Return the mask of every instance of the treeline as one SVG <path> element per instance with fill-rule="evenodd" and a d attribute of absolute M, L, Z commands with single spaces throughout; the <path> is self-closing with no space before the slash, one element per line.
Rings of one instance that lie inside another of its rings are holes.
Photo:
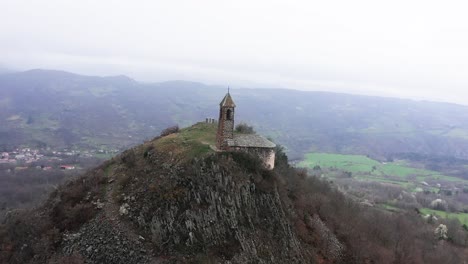
<path fill-rule="evenodd" d="M 84 169 L 94 167 L 103 160 L 92 158 L 80 158 L 72 157 L 63 161 L 39 162 L 28 164 L 29 168 L 20 170 L 15 170 L 15 166 L 10 164 L 0 164 L 0 222 L 9 210 L 30 208 L 39 204 L 44 201 L 47 196 L 61 184 L 78 175 L 83 173 L 83 169 L 77 170 L 63 171 L 58 168 L 59 164 L 77 164 Z M 40 166 L 53 166 L 52 170 L 42 170 Z"/>
<path fill-rule="evenodd" d="M 62 241 L 64 232 L 69 232 L 77 230 L 80 226 L 94 217 L 97 212 L 96 206 L 92 202 L 103 198 L 103 185 L 107 182 L 102 169 L 88 171 L 85 175 L 68 182 L 52 192 L 49 198 L 42 206 L 34 209 L 26 210 L 15 210 L 8 213 L 6 219 L 0 223 L 0 263 L 19 263 L 24 264 L 28 263 L 32 264 L 39 263 L 60 264 L 64 263 L 75 264 L 83 264 L 84 262 L 82 257 L 76 254 L 69 256 L 56 255 Z"/>
<path fill-rule="evenodd" d="M 400 153 L 388 156 L 387 160 L 392 161 L 395 159 L 402 159 L 407 160 L 418 163 L 423 164 L 426 169 L 441 172 L 446 174 L 452 176 L 458 177 L 464 179 L 468 179 L 468 169 L 465 164 L 468 164 L 468 160 L 464 159 L 457 158 L 452 156 L 434 155 L 423 154 L 417 153 Z"/>
<path fill-rule="evenodd" d="M 46 171 L 34 169 L 27 169 L 27 170 L 7 172 L 0 172 L 0 209 L 5 210 L 28 207 L 35 204 L 39 201 L 42 201 L 45 196 L 60 183 L 63 182 L 67 175 L 64 171 L 57 170 L 51 171 Z"/>

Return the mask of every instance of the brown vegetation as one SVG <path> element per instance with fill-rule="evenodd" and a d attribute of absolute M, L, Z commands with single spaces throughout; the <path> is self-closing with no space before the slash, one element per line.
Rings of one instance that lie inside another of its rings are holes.
<path fill-rule="evenodd" d="M 80 174 L 82 174 L 82 170 L 70 170 L 66 171 L 57 169 L 60 164 L 78 164 L 83 168 L 89 168 L 96 167 L 103 160 L 96 158 L 87 158 L 63 157 L 62 161 L 35 162 L 28 165 L 29 169 L 19 170 L 15 170 L 15 165 L 9 164 L 0 164 L 0 223 L 6 213 L 10 210 L 31 208 L 41 204 L 58 185 L 76 177 Z M 55 169 L 49 170 L 42 170 L 41 167 L 51 166 Z"/>
<path fill-rule="evenodd" d="M 252 126 L 250 126 L 245 123 L 240 123 L 235 127 L 235 131 L 242 134 L 254 134 L 255 132 Z"/>
<path fill-rule="evenodd" d="M 176 126 L 172 126 L 165 129 L 160 133 L 160 136 L 165 136 L 179 132 L 179 128 L 177 124 Z"/>
<path fill-rule="evenodd" d="M 83 263 L 80 256 L 76 255 L 68 257 L 59 257 L 55 256 L 56 251 L 61 242 L 63 232 L 75 230 L 96 215 L 97 211 L 92 202 L 102 198 L 106 178 L 103 169 L 109 164 L 105 163 L 102 166 L 66 184 L 52 193 L 50 197 L 43 207 L 32 210 L 19 210 L 11 212 L 0 226 L 0 263 L 44 263 L 52 257 L 51 263 L 63 263 L 66 259 L 68 263 Z"/>
<path fill-rule="evenodd" d="M 216 183 L 197 180 L 202 175 L 206 175 L 213 164 L 223 172 L 231 174 L 233 180 L 255 186 L 255 195 L 270 195 L 278 193 L 281 206 L 293 231 L 300 241 L 305 259 L 322 263 L 461 263 L 467 252 L 468 232 L 457 222 L 447 222 L 448 240 L 439 240 L 434 235 L 435 225 L 425 221 L 415 211 L 391 213 L 359 204 L 348 197 L 331 184 L 316 177 L 310 176 L 303 170 L 298 170 L 289 166 L 282 148 L 278 146 L 274 171 L 267 171 L 263 169 L 259 160 L 245 153 L 214 153 L 182 163 L 175 163 L 173 154 L 161 153 L 158 146 L 150 142 L 142 146 L 128 151 L 81 177 L 63 186 L 53 193 L 43 208 L 11 214 L 0 228 L 0 263 L 58 263 L 62 262 L 83 263 L 82 255 L 61 256 L 59 252 L 62 241 L 63 232 L 76 230 L 95 216 L 97 211 L 92 202 L 103 198 L 110 168 L 116 181 L 116 191 L 137 197 L 131 207 L 138 216 L 143 206 L 149 212 L 161 211 L 161 204 L 178 204 L 173 201 L 183 201 L 181 209 L 194 207 L 190 200 L 184 199 L 193 186 L 199 185 L 201 191 L 208 184 Z M 209 261 L 233 258 L 241 249 L 232 235 L 232 243 L 208 248 L 208 255 L 200 253 L 207 247 L 196 242 L 192 248 L 181 244 L 172 248 L 189 259 Z M 279 224 L 267 214 L 267 208 L 258 211 L 253 221 L 270 220 L 263 224 L 275 227 Z M 270 256 L 269 249 L 259 246 L 258 256 L 267 260 Z M 164 246 L 155 239 L 151 243 L 158 252 L 164 252 Z M 147 230 L 139 229 L 143 236 L 151 237 Z M 201 202 L 198 206 L 201 210 L 209 205 Z M 389 192 L 389 197 L 395 195 Z"/>

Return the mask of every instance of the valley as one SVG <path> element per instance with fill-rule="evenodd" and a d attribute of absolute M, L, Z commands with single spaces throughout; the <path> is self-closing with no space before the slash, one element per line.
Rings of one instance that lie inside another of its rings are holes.
<path fill-rule="evenodd" d="M 467 4 L 436 1 L 114 1 L 0 1 L 0 71 L 0 264 L 407 264 L 468 264 L 468 70 Z"/>
<path fill-rule="evenodd" d="M 124 76 L 99 77 L 79 75 L 67 72 L 46 70 L 32 70 L 23 72 L 0 75 L 0 151 L 9 151 L 20 147 L 89 150 L 94 149 L 123 150 L 152 138 L 165 128 L 174 125 L 185 127 L 208 118 L 217 118 L 218 113 L 213 107 L 226 91 L 226 87 L 183 81 L 175 81 L 156 83 L 141 83 Z M 300 161 L 307 152 L 316 152 L 368 155 L 379 160 L 413 154 L 468 160 L 468 107 L 454 104 L 321 92 L 308 92 L 284 89 L 248 88 L 231 89 L 238 105 L 243 105 L 236 114 L 239 120 L 254 126 L 256 130 L 284 146 L 292 161 Z"/>
<path fill-rule="evenodd" d="M 378 161 L 362 155 L 351 155 L 320 153 L 309 153 L 305 155 L 305 159 L 297 164 L 298 167 L 307 168 L 310 173 L 334 182 L 346 193 L 354 197 L 359 201 L 370 206 L 380 207 L 393 212 L 400 210 L 412 210 L 416 209 L 423 215 L 431 215 L 451 219 L 458 219 L 460 223 L 468 226 L 468 180 L 443 173 L 453 171 L 450 167 L 439 167 L 440 171 L 435 171 L 425 168 L 424 164 L 414 162 L 407 160 Z M 440 204 L 436 202 L 439 198 Z"/>
<path fill-rule="evenodd" d="M 284 148 L 291 162 L 301 167 L 308 167 L 312 173 L 346 184 L 380 184 L 416 195 L 436 195 L 448 193 L 458 196 L 466 187 L 468 168 L 468 107 L 452 104 L 318 92 L 308 92 L 280 89 L 233 89 L 232 93 L 240 107 L 236 114 L 239 122 L 246 122 Z M 125 76 L 100 77 L 79 75 L 67 72 L 46 70 L 32 70 L 0 75 L 0 152 L 11 153 L 24 149 L 40 150 L 41 160 L 14 160 L 5 157 L 0 160 L 0 176 L 19 179 L 23 175 L 39 173 L 36 168 L 42 169 L 41 175 L 52 167 L 60 173 L 60 165 L 71 165 L 79 170 L 67 174 L 76 174 L 135 145 L 148 140 L 159 134 L 164 128 L 175 125 L 184 127 L 208 118 L 217 118 L 217 112 L 214 106 L 225 91 L 224 87 L 181 81 L 157 83 L 140 83 Z M 313 168 L 317 166 L 327 173 L 319 173 Z M 377 204 L 390 203 L 384 199 Z M 35 201 L 32 195 L 27 201 Z M 16 189 L 23 189 L 20 184 Z M 356 192 L 359 197 L 364 195 Z M 457 206 L 458 210 L 465 208 Z"/>

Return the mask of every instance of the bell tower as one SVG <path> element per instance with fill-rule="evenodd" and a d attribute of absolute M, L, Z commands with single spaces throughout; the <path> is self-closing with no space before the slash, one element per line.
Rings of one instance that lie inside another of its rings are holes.
<path fill-rule="evenodd" d="M 236 105 L 235 105 L 231 96 L 228 89 L 228 92 L 223 99 L 220 104 L 220 108 L 218 126 L 217 134 L 216 139 L 217 148 L 220 150 L 226 150 L 229 148 L 228 144 L 228 140 L 233 140 L 234 136 L 234 112 Z"/>

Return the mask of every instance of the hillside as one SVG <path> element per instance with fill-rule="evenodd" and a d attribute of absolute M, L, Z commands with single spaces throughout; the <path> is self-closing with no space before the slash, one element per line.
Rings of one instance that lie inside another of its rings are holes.
<path fill-rule="evenodd" d="M 0 150 L 15 148 L 19 146 L 84 149 L 125 149 L 152 137 L 164 128 L 176 124 L 183 128 L 208 117 L 217 118 L 217 106 L 227 87 L 211 86 L 193 82 L 177 81 L 150 84 L 137 82 L 125 76 L 103 77 L 84 76 L 60 71 L 32 70 L 25 72 L 0 75 Z M 468 107 L 451 104 L 318 92 L 309 92 L 281 89 L 233 89 L 232 94 L 239 106 L 236 113 L 238 120 L 251 124 L 260 132 L 286 147 L 292 160 L 301 159 L 306 152 L 317 152 L 369 155 L 377 159 L 382 160 L 402 153 L 468 159 Z"/>
<path fill-rule="evenodd" d="M 415 213 L 393 214 L 354 203 L 329 184 L 288 166 L 286 155 L 278 149 L 275 170 L 265 171 L 256 157 L 241 153 L 215 153 L 210 146 L 214 143 L 215 125 L 200 123 L 175 133 L 154 139 L 124 152 L 75 180 L 64 185 L 54 192 L 43 206 L 31 211 L 12 211 L 0 228 L 0 263 L 365 263 L 459 263 L 467 252 L 465 246 L 439 239 L 432 235 L 437 223 L 427 223 Z"/>

